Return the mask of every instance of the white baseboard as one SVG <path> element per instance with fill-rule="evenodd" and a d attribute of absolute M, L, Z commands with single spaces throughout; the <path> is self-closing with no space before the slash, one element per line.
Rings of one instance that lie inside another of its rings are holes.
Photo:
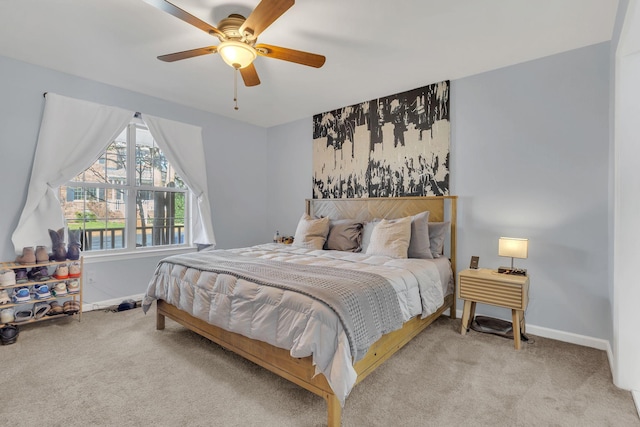
<path fill-rule="evenodd" d="M 563 331 L 538 326 L 527 323 L 526 328 L 527 332 L 540 337 L 548 338 L 579 345 L 606 351 L 609 360 L 610 368 L 612 367 L 612 350 L 610 344 L 607 340 L 595 338 Z M 456 310 L 457 317 L 462 319 L 462 310 Z M 511 319 L 501 319 L 506 321 L 511 322 Z"/>
<path fill-rule="evenodd" d="M 631 393 L 636 406 L 636 409 L 638 413 L 638 414 L 640 418 L 640 391 L 632 390 Z"/>
<path fill-rule="evenodd" d="M 92 303 L 83 303 L 82 308 L 83 312 L 106 309 L 119 305 L 122 301 L 127 299 L 131 299 L 135 301 L 140 301 L 144 298 L 144 294 L 137 294 L 135 295 L 127 296 L 114 299 L 108 300 Z"/>

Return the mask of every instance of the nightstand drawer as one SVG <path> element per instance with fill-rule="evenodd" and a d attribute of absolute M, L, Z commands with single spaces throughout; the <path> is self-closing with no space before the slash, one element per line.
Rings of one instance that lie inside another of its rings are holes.
<path fill-rule="evenodd" d="M 462 275 L 459 278 L 459 297 L 463 299 L 523 310 L 527 305 L 527 294 L 526 283 L 522 284 L 518 284 L 505 282 L 500 282 L 495 278 L 489 278 L 480 276 Z"/>

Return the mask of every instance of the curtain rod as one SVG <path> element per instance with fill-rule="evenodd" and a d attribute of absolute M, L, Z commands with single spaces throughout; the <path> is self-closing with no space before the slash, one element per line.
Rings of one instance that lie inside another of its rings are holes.
<path fill-rule="evenodd" d="M 135 118 L 141 118 L 141 115 L 143 115 L 139 112 L 135 112 L 134 115 Z M 43 95 L 44 98 L 45 96 L 45 99 L 48 92 L 44 92 Z"/>

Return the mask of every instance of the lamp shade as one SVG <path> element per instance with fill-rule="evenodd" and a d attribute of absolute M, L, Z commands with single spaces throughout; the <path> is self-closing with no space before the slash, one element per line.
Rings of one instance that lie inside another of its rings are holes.
<path fill-rule="evenodd" d="M 526 259 L 528 256 L 528 239 L 517 238 L 503 237 L 499 237 L 499 256 L 502 256 L 516 258 L 521 258 Z"/>
<path fill-rule="evenodd" d="M 244 68 L 251 64 L 257 56 L 257 54 L 254 48 L 244 43 L 235 41 L 224 41 L 218 45 L 217 50 L 220 54 L 225 62 L 232 67 L 238 69 Z"/>

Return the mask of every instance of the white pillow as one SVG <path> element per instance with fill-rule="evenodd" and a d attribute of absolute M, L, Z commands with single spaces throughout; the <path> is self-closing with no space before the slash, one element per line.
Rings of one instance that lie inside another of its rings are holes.
<path fill-rule="evenodd" d="M 408 251 L 411 235 L 411 216 L 391 221 L 383 219 L 375 226 L 372 232 L 371 237 L 366 253 L 370 255 L 383 255 L 395 258 L 407 258 Z"/>
<path fill-rule="evenodd" d="M 330 221 L 328 217 L 315 219 L 311 217 L 307 214 L 303 214 L 297 226 L 294 238 L 293 246 L 298 247 L 312 249 L 323 249 L 329 231 Z"/>

